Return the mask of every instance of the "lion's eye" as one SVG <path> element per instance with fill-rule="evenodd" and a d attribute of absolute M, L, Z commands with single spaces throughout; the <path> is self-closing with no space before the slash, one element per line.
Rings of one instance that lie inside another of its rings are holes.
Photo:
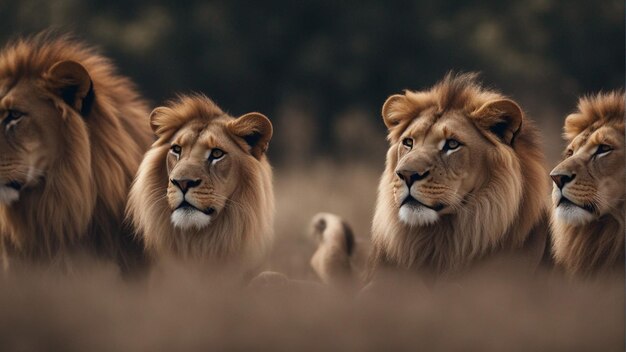
<path fill-rule="evenodd" d="M 442 150 L 444 151 L 455 150 L 461 146 L 461 143 L 458 141 L 454 139 L 447 139 L 445 142 L 445 143 Z"/>
<path fill-rule="evenodd" d="M 5 123 L 7 120 L 11 121 L 16 120 L 24 116 L 24 113 L 14 110 L 8 110 L 7 112 L 7 116 L 5 119 Z"/>
<path fill-rule="evenodd" d="M 19 111 L 15 110 L 7 110 L 7 113 L 5 117 L 2 122 L 3 122 L 7 129 L 16 124 L 20 121 L 25 114 Z"/>
<path fill-rule="evenodd" d="M 574 152 L 573 151 L 572 149 L 568 149 L 565 153 L 565 157 L 568 158 L 572 156 Z"/>
<path fill-rule="evenodd" d="M 171 152 L 179 156 L 182 151 L 182 147 L 179 145 L 172 145 L 171 149 L 170 147 Z"/>
<path fill-rule="evenodd" d="M 613 147 L 609 145 L 604 144 L 600 144 L 597 149 L 595 153 L 595 155 L 603 155 L 608 153 L 612 151 L 613 149 Z"/>
<path fill-rule="evenodd" d="M 413 147 L 413 139 L 411 138 L 405 138 L 404 140 L 403 138 L 402 144 L 410 149 Z"/>
<path fill-rule="evenodd" d="M 210 160 L 218 160 L 224 156 L 225 154 L 226 153 L 222 150 L 217 148 L 215 148 L 211 150 L 210 156 Z"/>

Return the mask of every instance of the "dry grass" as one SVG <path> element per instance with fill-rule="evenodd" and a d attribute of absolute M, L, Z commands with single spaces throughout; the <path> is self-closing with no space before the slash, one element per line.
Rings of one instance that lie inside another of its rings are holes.
<path fill-rule="evenodd" d="M 372 351 L 378 350 L 573 351 L 616 351 L 624 349 L 624 278 L 591 283 L 569 282 L 556 275 L 529 278 L 506 275 L 486 275 L 429 288 L 406 278 L 382 284 L 356 298 L 311 283 L 274 287 L 248 288 L 192 268 L 170 264 L 155 270 L 149 278 L 138 282 L 122 281 L 112 269 L 87 265 L 69 276 L 28 270 L 11 275 L 0 281 L 0 351 L 107 351 L 256 350 L 292 351 L 347 350 Z M 379 171 L 367 166 L 339 166 L 320 162 L 305 170 L 280 170 L 276 172 L 277 206 L 277 239 L 270 266 L 294 279 L 315 280 L 307 264 L 315 245 L 307 235 L 308 220 L 318 211 L 331 211 L 343 215 L 354 227 L 362 248 L 368 237 Z"/>
<path fill-rule="evenodd" d="M 442 285 L 429 290 L 418 287 L 392 285 L 355 299 L 308 285 L 258 289 L 245 289 L 181 268 L 170 267 L 150 280 L 139 283 L 123 283 L 106 271 L 94 269 L 69 277 L 32 274 L 4 281 L 0 297 L 0 348 L 4 351 L 108 351 L 239 350 L 311 351 L 326 350 L 380 350 L 573 351 L 623 351 L 623 282 L 599 283 L 569 283 L 555 277 L 530 280 L 508 277 L 499 277 L 451 285 Z"/>

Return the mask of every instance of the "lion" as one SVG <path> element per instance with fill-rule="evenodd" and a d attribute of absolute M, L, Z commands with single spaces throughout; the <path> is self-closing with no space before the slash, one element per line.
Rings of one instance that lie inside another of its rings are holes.
<path fill-rule="evenodd" d="M 353 262 L 352 258 L 354 254 L 356 246 L 356 242 L 351 228 L 345 221 L 335 214 L 329 213 L 318 213 L 313 218 L 310 231 L 315 240 L 318 242 L 318 248 L 311 258 L 310 263 L 315 272 L 324 283 L 336 286 L 348 285 L 348 286 L 357 284 L 357 279 L 354 274 Z"/>
<path fill-rule="evenodd" d="M 259 267 L 273 241 L 274 198 L 271 169 L 266 153 L 272 134 L 272 124 L 264 115 L 254 112 L 235 118 L 225 113 L 207 97 L 198 94 L 181 96 L 166 106 L 156 108 L 150 115 L 150 124 L 157 138 L 141 164 L 136 179 L 131 188 L 127 209 L 127 215 L 139 235 L 143 238 L 147 255 L 154 259 L 169 258 L 234 267 L 248 274 Z"/>
<path fill-rule="evenodd" d="M 533 271 L 543 262 L 548 233 L 549 181 L 537 130 L 516 102 L 495 91 L 485 89 L 480 84 L 475 73 L 456 74 L 448 73 L 444 79 L 428 90 L 410 91 L 389 97 L 383 105 L 382 116 L 388 131 L 389 148 L 386 159 L 386 166 L 380 181 L 372 229 L 372 247 L 365 281 L 370 281 L 379 269 L 390 268 L 397 272 L 417 273 L 424 278 L 438 278 L 454 276 L 488 263 L 519 263 Z M 342 271 L 330 261 L 318 260 L 316 273 Z M 337 226 L 333 231 L 326 230 L 326 237 L 340 240 L 344 235 Z M 329 240 L 319 245 L 326 246 L 334 241 Z"/>
<path fill-rule="evenodd" d="M 568 144 L 562 161 L 550 173 L 554 183 L 552 196 L 553 208 L 551 225 L 553 236 L 553 249 L 555 262 L 572 276 L 587 277 L 624 270 L 624 121 L 625 112 L 623 91 L 614 91 L 581 98 L 578 103 L 578 110 L 566 118 L 564 126 L 564 136 Z"/>
<path fill-rule="evenodd" d="M 143 154 L 152 142 L 147 105 L 129 79 L 119 75 L 111 62 L 90 47 L 65 35 L 41 34 L 9 43 L 0 54 L 0 242 L 4 267 L 10 263 L 39 264 L 63 263 L 64 267 L 73 265 L 69 258 L 86 254 L 91 257 L 118 261 L 125 269 L 141 256 L 142 246 L 134 240 L 123 222 L 127 193 Z"/>

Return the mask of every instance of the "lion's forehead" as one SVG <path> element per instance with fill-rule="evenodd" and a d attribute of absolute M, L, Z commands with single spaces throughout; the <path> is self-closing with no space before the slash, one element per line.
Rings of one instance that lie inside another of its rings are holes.
<path fill-rule="evenodd" d="M 17 82 L 11 85 L 7 84 L 0 87 L 0 109 L 12 109 L 17 108 L 17 105 L 24 102 L 24 101 L 28 96 L 27 92 L 32 91 L 32 87 L 26 87 L 27 84 L 23 82 Z"/>
<path fill-rule="evenodd" d="M 205 121 L 192 121 L 181 128 L 173 137 L 172 142 L 184 146 L 191 147 L 194 149 L 209 149 L 217 147 L 225 148 L 233 143 L 225 130 L 224 124 L 220 121 L 213 120 L 209 122 Z"/>
<path fill-rule="evenodd" d="M 475 130 L 467 118 L 464 117 L 461 112 L 455 111 L 450 111 L 439 116 L 433 113 L 418 116 L 408 126 L 403 135 L 408 136 L 417 137 L 419 141 L 436 144 L 444 139 L 452 137 L 460 138 L 472 136 Z"/>
<path fill-rule="evenodd" d="M 10 84 L 8 83 L 0 86 L 0 109 L 6 110 L 7 109 L 20 109 L 26 112 L 33 104 L 46 102 L 48 97 L 36 82 L 32 80 L 21 80 Z"/>
<path fill-rule="evenodd" d="M 413 119 L 406 129 L 404 135 L 420 136 L 428 135 L 437 121 L 436 117 L 432 114 L 421 114 Z"/>

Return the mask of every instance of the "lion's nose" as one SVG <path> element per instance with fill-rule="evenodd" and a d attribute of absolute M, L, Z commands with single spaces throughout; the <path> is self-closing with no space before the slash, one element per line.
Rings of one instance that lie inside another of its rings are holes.
<path fill-rule="evenodd" d="M 562 189 L 565 185 L 573 180 L 576 176 L 576 174 L 570 174 L 570 175 L 558 173 L 551 173 L 550 176 L 559 189 Z"/>
<path fill-rule="evenodd" d="M 415 182 L 421 180 L 425 178 L 429 175 L 430 171 L 428 170 L 420 171 L 422 172 L 411 170 L 400 170 L 396 171 L 396 173 L 407 185 L 409 188 Z"/>
<path fill-rule="evenodd" d="M 183 193 L 184 194 L 191 188 L 197 187 L 197 186 L 201 184 L 201 180 L 199 179 L 195 180 L 185 179 L 170 179 L 171 183 L 178 187 Z"/>

